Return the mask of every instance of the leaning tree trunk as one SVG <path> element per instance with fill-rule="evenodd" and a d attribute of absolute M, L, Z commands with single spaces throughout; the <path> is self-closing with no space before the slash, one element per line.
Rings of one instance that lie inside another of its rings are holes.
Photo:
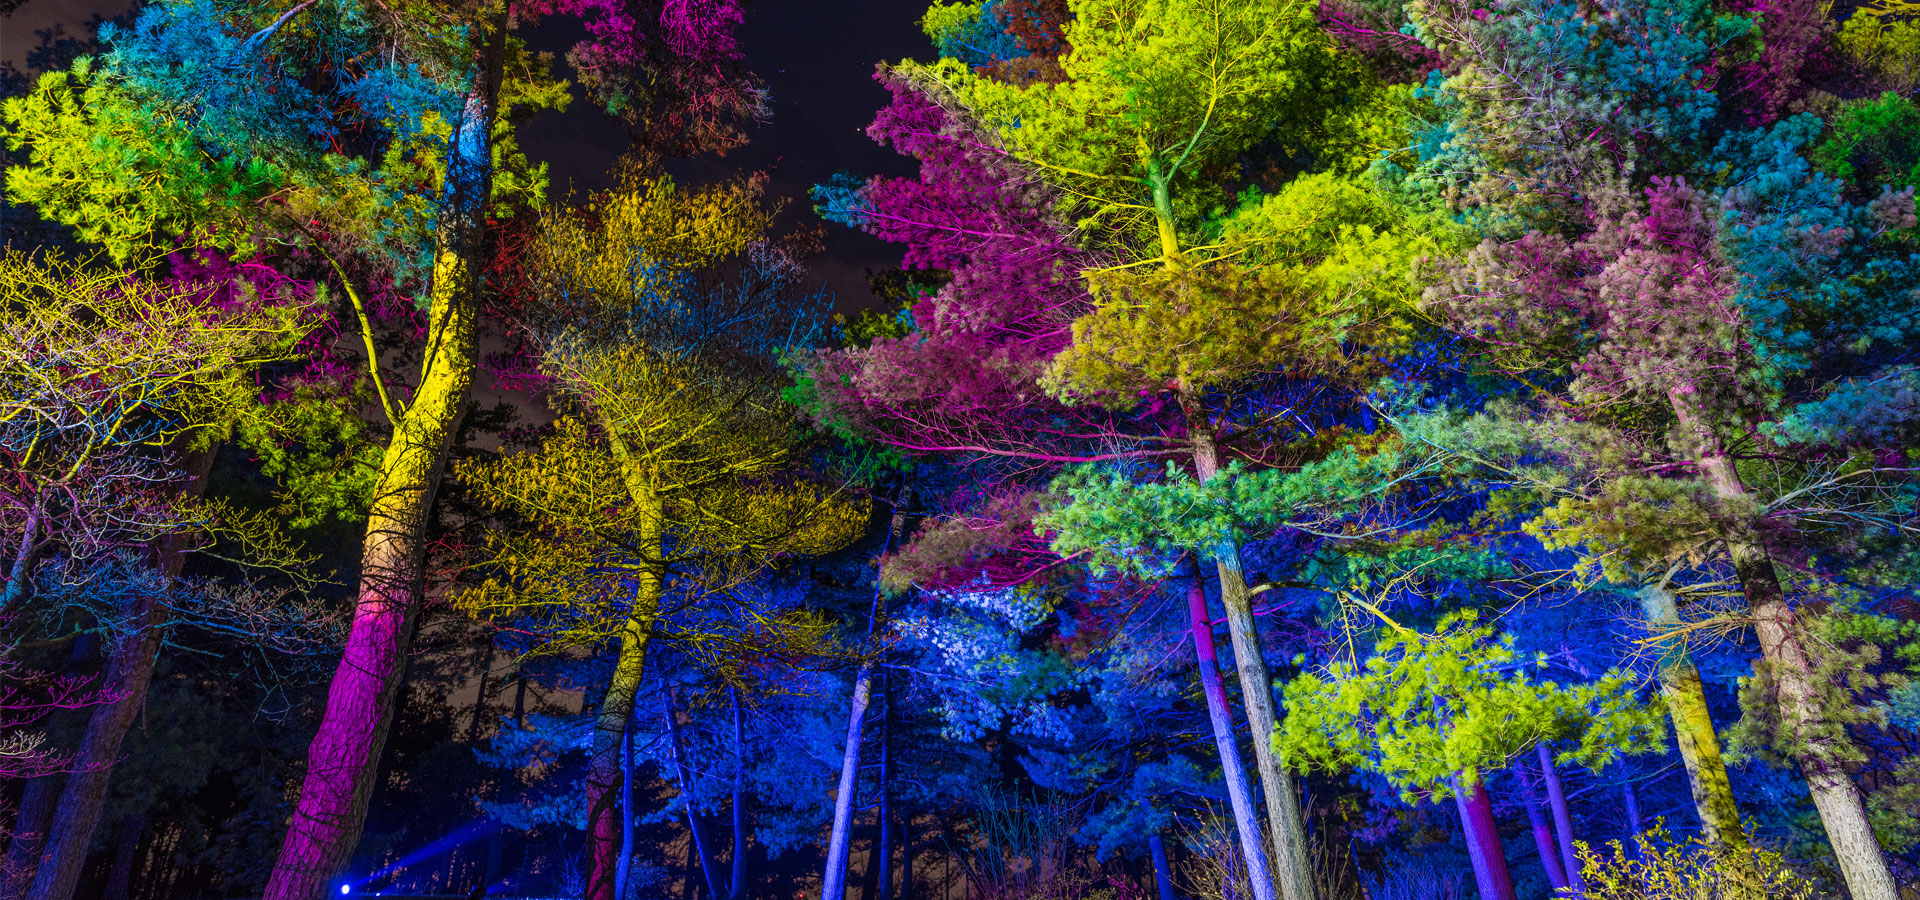
<path fill-rule="evenodd" d="M 1229 543 L 1217 549 L 1213 556 L 1221 586 L 1220 592 L 1253 743 L 1256 766 L 1263 789 L 1274 854 L 1274 877 L 1283 900 L 1315 900 L 1315 882 L 1302 813 L 1294 781 L 1272 746 L 1277 720 L 1272 685 L 1252 608 L 1252 597 L 1244 576 L 1238 547 Z M 1184 386 L 1180 397 L 1193 450 L 1197 477 L 1203 483 L 1213 478 L 1220 468 L 1219 448 L 1200 392 Z"/>
<path fill-rule="evenodd" d="M 670 753 L 682 793 L 686 800 L 685 808 L 692 848 L 697 859 L 708 897 L 718 900 L 722 895 L 709 843 L 699 820 L 696 807 L 692 771 L 686 760 L 686 752 L 679 734 L 677 713 L 671 691 L 666 702 L 665 715 Z"/>
<path fill-rule="evenodd" d="M 1148 836 L 1149 851 L 1156 885 L 1158 900 L 1176 900 L 1176 895 L 1172 880 L 1171 871 L 1163 837 L 1156 831 Z"/>
<path fill-rule="evenodd" d="M 61 773 L 50 773 L 27 780 L 20 799 L 4 864 L 0 866 L 0 900 L 24 897 L 42 854 L 49 827 L 56 812 L 62 785 L 66 776 Z"/>
<path fill-rule="evenodd" d="M 360 836 L 403 677 L 411 629 L 423 589 L 426 528 L 438 484 L 470 392 L 475 365 L 475 326 L 484 212 L 490 183 L 490 135 L 495 99 L 484 83 L 466 96 L 463 120 L 449 146 L 445 204 L 436 242 L 426 354 L 414 399 L 401 415 L 384 454 L 365 531 L 359 584 L 345 650 L 331 683 L 319 730 L 310 746 L 303 785 L 262 900 L 321 900 L 351 857 Z"/>
<path fill-rule="evenodd" d="M 1211 728 L 1220 760 L 1243 859 L 1246 864 L 1254 900 L 1274 900 L 1274 888 L 1257 811 L 1237 742 L 1237 733 L 1220 674 L 1211 618 L 1197 564 L 1189 561 L 1188 605 L 1190 629 L 1196 653 L 1197 666 Z"/>
<path fill-rule="evenodd" d="M 881 617 L 881 593 L 877 586 L 870 610 L 868 634 L 864 651 L 868 654 L 857 669 L 850 704 L 846 740 L 834 803 L 834 814 L 822 886 L 821 900 L 845 900 L 847 871 L 850 854 L 852 822 L 861 753 L 861 734 L 871 697 L 871 686 L 875 665 L 872 655 Z M 906 523 L 902 498 L 896 500 L 890 519 L 887 547 L 896 546 L 903 536 Z"/>
<path fill-rule="evenodd" d="M 1538 798 L 1527 778 L 1526 766 L 1517 759 L 1513 764 L 1513 770 L 1529 823 L 1530 830 L 1551 891 L 1556 895 L 1569 886 L 1560 858 L 1552 828 L 1548 823 Z"/>
<path fill-rule="evenodd" d="M 1536 745 L 1537 757 L 1540 765 L 1560 849 L 1563 869 L 1572 895 L 1577 897 L 1585 895 L 1584 878 L 1575 846 L 1570 811 L 1564 788 L 1559 776 L 1552 752 L 1544 743 Z"/>
<path fill-rule="evenodd" d="M 893 712 L 891 691 L 884 689 L 890 683 L 883 673 L 883 701 L 878 782 L 877 830 L 874 849 L 867 867 L 875 873 L 872 879 L 873 893 L 864 900 L 891 900 L 891 869 L 893 837 L 892 830 L 891 789 L 892 772 L 891 745 L 891 727 Z"/>
<path fill-rule="evenodd" d="M 586 900 L 614 900 L 620 860 L 630 849 L 624 846 L 620 807 L 624 781 L 621 763 L 621 747 L 643 677 L 649 638 L 659 595 L 658 579 L 648 574 L 636 600 L 635 609 L 624 624 L 620 634 L 621 645 L 613 676 L 594 721 L 586 790 L 590 857 Z"/>
<path fill-rule="evenodd" d="M 1801 638 L 1801 630 L 1768 550 L 1755 537 L 1748 523 L 1734 522 L 1727 525 L 1724 544 L 1752 616 L 1762 656 L 1776 686 L 1774 700 L 1780 725 L 1798 751 L 1795 760 L 1805 779 L 1852 900 L 1898 900 L 1898 890 L 1883 851 L 1873 833 L 1862 793 L 1842 763 L 1837 730 L 1821 711 L 1814 664 Z M 1668 393 L 1680 429 L 1706 485 L 1724 509 L 1737 510 L 1749 504 L 1748 492 L 1710 419 L 1700 411 L 1696 387 L 1683 383 Z"/>
<path fill-rule="evenodd" d="M 1642 611 L 1660 639 L 1659 681 L 1675 731 L 1675 736 L 1705 840 L 1734 849 L 1744 849 L 1748 843 L 1717 738 L 1698 669 L 1688 657 L 1686 640 L 1661 633 L 1680 625 L 1675 594 L 1664 584 L 1649 585 L 1640 592 Z"/>
<path fill-rule="evenodd" d="M 118 760 L 122 743 L 142 708 L 169 613 L 162 597 L 148 591 L 130 598 L 125 608 L 129 631 L 114 642 L 102 687 L 120 695 L 117 701 L 95 708 L 74 758 L 72 774 L 68 776 L 47 834 L 41 859 L 26 897 L 30 900 L 70 900 L 76 889 L 106 800 L 112 768 Z M 162 590 L 180 571 L 184 562 L 184 536 L 170 535 L 156 542 L 152 561 L 160 577 L 156 583 Z M 188 454 L 183 462 L 186 478 L 180 493 L 188 498 L 203 495 L 216 450 L 211 447 Z"/>

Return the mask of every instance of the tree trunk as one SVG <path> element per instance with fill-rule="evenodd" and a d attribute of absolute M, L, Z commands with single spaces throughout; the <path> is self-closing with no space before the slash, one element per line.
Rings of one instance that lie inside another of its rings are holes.
<path fill-rule="evenodd" d="M 1176 900 L 1169 863 L 1164 841 L 1160 833 L 1156 831 L 1148 835 L 1148 841 L 1153 873 L 1154 874 L 1158 900 Z"/>
<path fill-rule="evenodd" d="M 1820 710 L 1814 665 L 1802 641 L 1796 615 L 1786 596 L 1769 551 L 1754 538 L 1751 522 L 1726 522 L 1722 539 L 1752 616 L 1762 656 L 1776 685 L 1775 700 L 1780 726 L 1799 749 L 1796 762 L 1805 779 L 1852 900 L 1898 900 L 1898 890 L 1883 851 L 1873 833 L 1862 793 L 1844 766 L 1836 732 Z M 1681 383 L 1668 393 L 1682 439 L 1693 452 L 1701 477 L 1725 510 L 1739 510 L 1747 505 L 1747 491 L 1710 418 L 1701 412 L 1695 386 Z"/>
<path fill-rule="evenodd" d="M 643 576 L 643 584 L 637 589 L 636 606 L 621 630 L 621 647 L 613 675 L 594 722 L 586 791 L 588 812 L 589 868 L 586 900 L 614 900 L 619 859 L 627 852 L 619 819 L 621 790 L 624 784 L 620 752 L 644 673 L 647 647 L 658 600 L 658 582 Z"/>
<path fill-rule="evenodd" d="M 845 900 L 845 886 L 850 850 L 850 839 L 860 757 L 861 731 L 869 701 L 873 666 L 871 661 L 864 661 L 856 672 L 850 707 L 845 747 L 835 800 L 834 814 L 822 890 L 822 900 Z"/>
<path fill-rule="evenodd" d="M 146 821 L 144 814 L 135 813 L 121 819 L 115 844 L 115 850 L 102 895 L 102 900 L 130 900 L 133 869 L 136 862 L 139 845 L 145 829 Z"/>
<path fill-rule="evenodd" d="M 1537 796 L 1528 780 L 1525 764 L 1516 759 L 1512 767 L 1529 822 L 1531 833 L 1551 890 L 1556 894 L 1569 886 L 1552 830 L 1546 819 Z"/>
<path fill-rule="evenodd" d="M 874 660 L 869 656 L 864 658 L 856 672 L 850 705 L 846 741 L 835 798 L 834 814 L 820 900 L 845 900 L 853 814 L 861 752 L 861 733 L 870 699 Z M 904 490 L 893 506 L 886 543 L 887 549 L 899 542 L 906 525 L 903 509 Z M 881 594 L 877 585 L 871 606 L 865 651 L 871 654 L 879 627 Z"/>
<path fill-rule="evenodd" d="M 1315 878 L 1295 782 L 1274 751 L 1272 739 L 1276 729 L 1277 713 L 1272 690 L 1273 680 L 1267 667 L 1237 546 L 1229 544 L 1216 549 L 1214 560 L 1221 586 L 1220 592 L 1253 743 L 1256 766 L 1263 789 L 1273 844 L 1275 881 L 1284 900 L 1315 900 Z M 1221 467 L 1213 427 L 1199 390 L 1183 385 L 1180 397 L 1193 450 L 1197 477 L 1203 483 L 1212 479 Z"/>
<path fill-rule="evenodd" d="M 475 365 L 475 324 L 485 208 L 489 192 L 494 94 L 486 78 L 465 99 L 464 115 L 450 144 L 442 218 L 436 238 L 427 349 L 414 399 L 401 416 L 384 454 L 365 531 L 358 589 L 345 650 L 329 688 L 321 724 L 310 747 L 302 789 L 262 900 L 318 900 L 327 895 L 358 844 L 405 669 L 410 633 L 423 588 L 426 527 L 449 449 L 468 401 Z"/>
<path fill-rule="evenodd" d="M 1248 872 L 1254 900 L 1274 900 L 1274 890 L 1259 820 L 1248 777 L 1241 760 L 1235 727 L 1219 668 L 1210 615 L 1197 565 L 1189 559 L 1188 611 L 1199 676 L 1242 853 Z"/>
<path fill-rule="evenodd" d="M 617 900 L 626 900 L 630 895 L 629 888 L 634 845 L 633 770 L 633 731 L 631 718 L 622 736 L 621 761 L 620 813 L 621 817 L 621 851 L 618 856 L 615 869 L 616 874 L 615 893 Z"/>
<path fill-rule="evenodd" d="M 1659 675 L 1661 688 L 1675 731 L 1675 737 L 1705 841 L 1743 850 L 1748 844 L 1711 717 L 1699 672 L 1688 656 L 1685 639 L 1665 638 L 1660 641 Z M 1643 613 L 1657 633 L 1680 625 L 1676 597 L 1664 583 L 1643 587 L 1640 597 Z"/>
<path fill-rule="evenodd" d="M 1637 793 L 1630 778 L 1621 783 L 1622 796 L 1627 826 L 1627 833 L 1625 843 L 1635 859 L 1642 859 L 1638 839 L 1643 830 L 1643 824 L 1640 811 Z"/>
<path fill-rule="evenodd" d="M 120 756 L 120 747 L 143 706 L 169 613 L 162 597 L 144 592 L 129 599 L 124 610 L 130 632 L 117 637 L 101 687 L 122 695 L 118 701 L 96 707 L 89 720 L 47 834 L 41 859 L 26 895 L 30 900 L 69 900 L 77 888 L 108 793 L 111 771 Z M 195 498 L 203 494 L 217 448 L 211 447 L 187 454 L 181 462 L 185 476 L 180 495 Z M 163 587 L 179 574 L 184 562 L 185 538 L 175 535 L 157 541 L 151 557 Z"/>
<path fill-rule="evenodd" d="M 732 848 L 729 897 L 733 900 L 741 900 L 745 895 L 745 856 L 747 849 L 745 814 L 747 798 L 746 788 L 745 739 L 744 718 L 736 686 L 729 685 L 729 696 L 732 714 L 734 749 L 734 765 L 731 808 Z"/>
<path fill-rule="evenodd" d="M 14 900 L 25 896 L 41 857 L 49 828 L 56 811 L 66 775 L 55 773 L 32 778 L 26 782 L 16 815 L 4 867 L 0 872 L 0 900 Z"/>
<path fill-rule="evenodd" d="M 1451 781 L 1481 900 L 1517 900 L 1506 863 L 1502 841 L 1493 815 L 1490 796 L 1484 783 L 1472 769 L 1452 777 Z"/>
<path fill-rule="evenodd" d="M 685 760 L 685 751 L 679 735 L 677 715 L 670 692 L 666 710 L 666 720 L 671 756 L 685 801 L 685 806 L 691 842 L 709 898 L 717 900 L 723 896 L 711 854 L 709 843 L 706 839 L 697 814 L 692 774 Z"/>
<path fill-rule="evenodd" d="M 892 713 L 891 692 L 883 689 L 883 707 L 881 727 L 876 841 L 869 867 L 875 872 L 873 893 L 862 900 L 891 900 L 892 848 L 893 843 L 890 798 L 892 777 L 890 746 Z M 883 673 L 883 686 L 889 683 Z"/>
<path fill-rule="evenodd" d="M 1575 896 L 1584 896 L 1585 889 L 1581 866 L 1575 848 L 1570 811 L 1552 752 L 1544 742 L 1535 747 L 1548 797 L 1548 801 L 1557 833 L 1563 866 L 1571 893 Z"/>

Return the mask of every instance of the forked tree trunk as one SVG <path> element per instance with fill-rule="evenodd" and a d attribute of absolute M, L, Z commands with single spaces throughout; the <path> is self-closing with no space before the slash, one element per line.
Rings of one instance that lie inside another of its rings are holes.
<path fill-rule="evenodd" d="M 626 852 L 620 808 L 624 783 L 620 752 L 644 673 L 647 648 L 659 595 L 657 578 L 644 577 L 634 609 L 622 629 L 620 651 L 612 679 L 594 722 L 586 787 L 588 817 L 589 867 L 586 900 L 615 900 L 619 861 Z"/>
<path fill-rule="evenodd" d="M 671 692 L 669 692 L 665 712 L 670 753 L 680 787 L 686 800 L 685 807 L 692 847 L 708 896 L 717 900 L 723 896 L 711 852 L 711 848 L 698 817 L 691 770 L 686 761 L 683 743 L 680 737 L 676 710 Z"/>
<path fill-rule="evenodd" d="M 1253 739 L 1255 762 L 1264 794 L 1273 849 L 1273 875 L 1282 900 L 1315 900 L 1315 881 L 1297 789 L 1293 779 L 1272 747 L 1278 719 L 1272 685 L 1252 608 L 1252 597 L 1244 576 L 1238 547 L 1228 543 L 1215 551 L 1214 560 L 1244 704 Z M 1197 477 L 1203 483 L 1213 479 L 1221 466 L 1212 424 L 1199 391 L 1183 386 L 1180 397 L 1193 450 Z"/>
<path fill-rule="evenodd" d="M 1873 833 L 1863 795 L 1840 760 L 1845 754 L 1835 745 L 1837 729 L 1823 718 L 1814 664 L 1802 640 L 1796 613 L 1789 603 L 1769 551 L 1754 539 L 1749 523 L 1727 523 L 1723 542 L 1753 619 L 1762 655 L 1776 686 L 1774 701 L 1779 724 L 1799 750 L 1795 760 L 1805 779 L 1852 900 L 1898 900 L 1898 890 L 1883 851 Z M 1704 481 L 1724 509 L 1741 510 L 1750 501 L 1743 481 L 1709 417 L 1702 412 L 1696 386 L 1681 383 L 1668 392 L 1682 439 L 1691 451 Z"/>
<path fill-rule="evenodd" d="M 122 696 L 114 702 L 95 707 L 73 761 L 74 772 L 68 776 L 47 834 L 41 858 L 26 896 L 30 900 L 70 900 L 77 888 L 108 793 L 112 768 L 119 760 L 121 746 L 144 704 L 169 613 L 162 597 L 143 592 L 130 598 L 124 610 L 129 630 L 113 643 L 102 687 Z M 178 575 L 184 562 L 184 536 L 167 536 L 156 543 L 151 561 L 157 570 L 162 589 Z M 186 478 L 180 493 L 188 498 L 203 495 L 217 448 L 211 447 L 188 454 L 182 462 Z"/>
<path fill-rule="evenodd" d="M 410 634 L 423 589 L 426 528 L 448 452 L 467 404 L 476 363 L 475 333 L 485 205 L 489 194 L 494 94 L 484 82 L 467 95 L 462 120 L 450 144 L 442 218 L 436 241 L 426 352 L 415 396 L 400 418 L 384 454 L 365 531 L 358 588 L 345 650 L 331 683 L 319 729 L 309 749 L 304 781 L 263 900 L 316 900 L 329 895 L 359 841 L 404 673 Z"/>
<path fill-rule="evenodd" d="M 1685 639 L 1667 637 L 1660 641 L 1659 675 L 1661 691 L 1673 723 L 1676 741 L 1705 841 L 1743 850 L 1748 844 L 1711 717 L 1699 672 L 1688 656 Z M 1658 636 L 1680 624 L 1677 601 L 1673 592 L 1663 583 L 1644 587 L 1639 595 L 1644 615 Z"/>
<path fill-rule="evenodd" d="M 1274 900 L 1274 889 L 1258 813 L 1237 742 L 1237 732 L 1220 672 L 1211 619 L 1197 565 L 1190 560 L 1188 593 L 1189 626 L 1196 653 L 1197 667 L 1210 724 L 1222 768 L 1243 861 L 1246 865 L 1254 900 Z"/>

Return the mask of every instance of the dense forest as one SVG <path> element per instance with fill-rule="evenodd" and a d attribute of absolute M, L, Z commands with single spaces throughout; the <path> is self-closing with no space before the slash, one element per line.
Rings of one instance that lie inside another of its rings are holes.
<path fill-rule="evenodd" d="M 1920 4 L 1891 0 L 941 0 L 922 12 L 918 58 L 869 61 L 886 98 L 865 135 L 900 160 L 896 173 L 841 172 L 801 196 L 735 161 L 778 100 L 739 37 L 759 7 L 734 0 L 145 0 L 83 37 L 50 30 L 19 67 L 0 67 L 5 193 L 0 305 L 0 899 L 403 896 L 698 900 L 1642 900 L 1917 900 L 1920 881 Z M 625 148 L 598 184 L 570 187 L 526 146 L 572 105 Z M 842 234 L 892 247 L 856 297 L 822 284 Z"/>

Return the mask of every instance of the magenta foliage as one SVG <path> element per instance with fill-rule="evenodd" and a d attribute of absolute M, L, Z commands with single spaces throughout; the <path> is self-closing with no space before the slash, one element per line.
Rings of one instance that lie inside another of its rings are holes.
<path fill-rule="evenodd" d="M 1036 383 L 1053 357 L 1072 342 L 1071 323 L 1092 308 L 1079 273 L 1101 260 L 1073 245 L 1064 226 L 1052 217 L 1053 194 L 1011 160 L 991 136 L 943 108 L 930 92 L 885 69 L 877 77 L 893 94 L 893 103 L 878 115 L 868 134 L 921 162 L 919 178 L 876 178 L 861 188 L 852 220 L 884 240 L 905 244 L 908 267 L 950 270 L 952 282 L 911 308 L 916 331 L 902 338 L 879 338 L 866 348 L 821 352 L 810 368 L 825 416 L 850 424 L 874 440 L 911 451 L 1009 458 L 1041 464 L 1131 456 L 1139 439 L 1114 417 L 1098 409 L 1068 407 L 1050 400 Z"/>
<path fill-rule="evenodd" d="M 1418 80 L 1427 72 L 1442 67 L 1444 60 L 1442 54 L 1400 30 L 1405 23 L 1401 4 L 1394 3 L 1385 8 L 1365 0 L 1322 0 L 1318 12 L 1318 21 L 1340 45 L 1364 58 L 1383 79 L 1396 82 Z"/>
<path fill-rule="evenodd" d="M 1842 65 L 1830 46 L 1830 23 L 1825 5 L 1815 0 L 1754 0 L 1741 12 L 1756 22 L 1752 37 L 1759 45 L 1754 58 L 1731 67 L 1732 90 L 1724 92 L 1744 126 L 1751 127 L 1771 124 L 1786 115 L 1794 101 L 1802 100 L 1819 83 L 1839 72 Z"/>

